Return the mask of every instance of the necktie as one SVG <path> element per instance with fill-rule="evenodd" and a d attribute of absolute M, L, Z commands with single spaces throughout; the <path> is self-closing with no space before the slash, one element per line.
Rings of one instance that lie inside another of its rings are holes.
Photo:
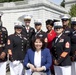
<path fill-rule="evenodd" d="M 29 27 L 26 27 L 27 32 L 29 32 Z"/>

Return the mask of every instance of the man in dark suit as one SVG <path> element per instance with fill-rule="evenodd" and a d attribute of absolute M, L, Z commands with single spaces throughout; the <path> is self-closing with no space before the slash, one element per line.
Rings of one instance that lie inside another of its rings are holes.
<path fill-rule="evenodd" d="M 9 66 L 10 64 L 9 68 L 10 66 L 10 71 L 11 75 L 23 75 L 23 71 L 24 73 L 23 68 L 24 70 L 23 66 L 23 62 L 26 51 L 27 42 L 27 38 L 21 33 L 22 31 L 22 23 L 18 21 L 14 22 L 15 27 L 14 25 L 14 31 L 15 29 L 14 33 L 8 36 L 7 46 L 8 50 L 9 58 L 10 62 Z"/>
<path fill-rule="evenodd" d="M 42 30 L 42 24 L 41 19 L 36 19 L 34 22 L 35 27 L 36 31 L 35 33 L 35 37 L 39 37 L 38 36 L 44 39 L 44 41 L 46 44 L 47 46 L 47 36 L 46 32 Z"/>
<path fill-rule="evenodd" d="M 27 45 L 26 50 L 30 48 L 31 48 L 31 43 L 32 37 L 35 33 L 35 32 L 34 28 L 30 26 L 30 24 L 32 16 L 30 15 L 21 15 L 23 16 L 19 17 L 19 20 L 23 22 L 24 26 L 23 24 L 22 34 L 26 36 L 27 40 Z"/>
<path fill-rule="evenodd" d="M 66 14 L 62 15 L 60 17 L 62 21 L 63 24 L 64 34 L 70 37 L 72 33 L 72 29 L 71 29 L 69 24 L 70 20 L 69 22 L 70 18 L 70 15 Z"/>
<path fill-rule="evenodd" d="M 72 67 L 71 65 L 72 70 L 70 71 L 72 71 L 72 75 L 76 75 L 76 17 L 72 17 L 71 20 L 71 24 L 73 31 L 72 30 L 71 41 L 71 55 Z"/>

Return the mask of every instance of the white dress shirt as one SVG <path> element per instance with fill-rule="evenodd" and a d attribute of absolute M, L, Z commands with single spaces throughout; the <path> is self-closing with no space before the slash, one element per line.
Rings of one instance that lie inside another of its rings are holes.
<path fill-rule="evenodd" d="M 34 62 L 35 66 L 37 67 L 41 67 L 41 49 L 40 51 L 36 52 L 38 51 L 35 51 Z"/>
<path fill-rule="evenodd" d="M 35 51 L 34 60 L 34 64 L 36 68 L 43 67 L 45 71 L 46 69 L 46 67 L 45 66 L 41 66 L 41 49 L 40 51 L 36 52 L 38 51 Z M 29 64 L 31 63 L 28 63 L 27 66 L 29 69 Z"/>
<path fill-rule="evenodd" d="M 27 27 L 25 27 L 28 34 L 30 27 L 29 26 Z"/>

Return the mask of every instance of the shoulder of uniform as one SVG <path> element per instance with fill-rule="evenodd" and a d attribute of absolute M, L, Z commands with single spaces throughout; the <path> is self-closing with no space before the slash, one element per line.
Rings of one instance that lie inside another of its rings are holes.
<path fill-rule="evenodd" d="M 35 29 L 31 27 L 30 30 L 35 32 Z"/>
<path fill-rule="evenodd" d="M 14 34 L 10 34 L 9 37 L 15 36 L 14 35 Z"/>
<path fill-rule="evenodd" d="M 70 38 L 70 37 L 64 34 L 63 33 L 63 38 L 71 39 Z"/>
<path fill-rule="evenodd" d="M 26 26 L 22 25 L 23 28 L 26 28 L 24 27 Z"/>
<path fill-rule="evenodd" d="M 72 30 L 72 28 L 70 27 L 66 27 L 70 30 Z"/>
<path fill-rule="evenodd" d="M 71 30 L 73 29 L 69 27 L 69 30 Z"/>
<path fill-rule="evenodd" d="M 34 28 L 32 27 L 29 28 L 34 30 Z"/>
<path fill-rule="evenodd" d="M 41 32 L 45 33 L 45 31 L 41 30 Z"/>
<path fill-rule="evenodd" d="M 64 38 L 67 37 L 65 34 L 62 35 Z"/>
<path fill-rule="evenodd" d="M 4 27 L 2 27 L 2 31 L 6 31 L 8 30 Z"/>
<path fill-rule="evenodd" d="M 48 34 L 44 31 L 41 31 L 42 34 Z"/>

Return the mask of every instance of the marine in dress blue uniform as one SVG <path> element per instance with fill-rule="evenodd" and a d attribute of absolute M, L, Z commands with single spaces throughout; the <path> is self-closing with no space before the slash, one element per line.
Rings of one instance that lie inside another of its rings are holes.
<path fill-rule="evenodd" d="M 23 61 L 25 56 L 27 43 L 27 39 L 26 36 L 21 33 L 22 31 L 22 23 L 18 21 L 17 21 L 14 23 L 15 27 L 14 25 L 15 33 L 10 35 L 9 34 L 7 45 L 9 57 L 10 62 L 11 60 L 10 65 L 10 71 L 11 75 L 22 75 L 23 73 L 23 67 L 24 69 L 23 65 Z"/>
<path fill-rule="evenodd" d="M 37 19 L 33 21 L 35 22 L 34 23 L 36 31 L 34 36 L 33 38 L 34 40 L 34 37 L 40 37 L 43 38 L 46 44 L 47 47 L 47 33 L 45 32 L 41 29 L 42 27 L 42 20 L 41 19 Z"/>
<path fill-rule="evenodd" d="M 63 31 L 63 27 L 62 22 L 55 22 L 54 24 L 54 28 L 57 34 L 57 35 L 52 44 L 52 50 L 54 65 L 55 75 L 71 75 L 71 63 L 70 54 L 69 56 L 71 48 L 70 45 L 71 47 L 70 42 L 70 38 L 66 35 L 64 35 Z"/>
<path fill-rule="evenodd" d="M 6 47 L 8 35 L 7 29 L 6 28 L 2 26 L 2 22 L 1 18 L 3 14 L 3 12 L 0 12 L 0 71 L 2 71 L 0 74 L 2 75 L 6 75 L 6 67 L 7 55 L 7 51 Z"/>
<path fill-rule="evenodd" d="M 72 30 L 69 24 L 70 16 L 69 14 L 63 14 L 65 15 L 61 15 L 60 17 L 62 21 L 64 30 L 64 34 L 70 37 L 72 33 Z"/>
<path fill-rule="evenodd" d="M 71 41 L 71 56 L 72 64 L 72 68 L 71 71 L 72 69 L 72 74 L 70 75 L 76 75 L 76 17 L 72 17 L 71 20 L 71 24 L 73 31 L 72 30 Z"/>

